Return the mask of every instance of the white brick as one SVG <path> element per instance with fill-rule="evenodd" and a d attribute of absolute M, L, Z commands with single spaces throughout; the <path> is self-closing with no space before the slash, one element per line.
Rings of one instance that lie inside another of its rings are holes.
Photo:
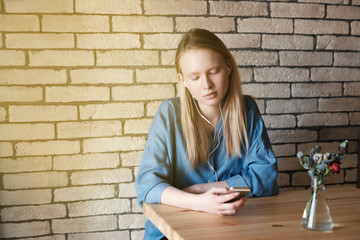
<path fill-rule="evenodd" d="M 150 126 L 152 122 L 152 119 L 141 119 L 137 120 L 129 120 L 125 121 L 124 130 L 124 134 L 146 134 L 149 132 Z"/>
<path fill-rule="evenodd" d="M 174 50 L 170 50 L 166 51 L 161 51 L 161 65 L 164 66 L 175 66 L 175 59 L 176 51 Z"/>
<path fill-rule="evenodd" d="M 360 88 L 360 82 L 353 82 L 349 83 L 345 83 L 344 86 L 344 95 L 347 96 L 359 96 Z"/>
<path fill-rule="evenodd" d="M 77 34 L 77 44 L 78 48 L 87 49 L 126 49 L 139 48 L 141 47 L 140 38 L 140 34 Z"/>
<path fill-rule="evenodd" d="M 139 230 L 135 230 L 131 231 L 131 239 L 134 240 L 140 240 L 144 238 L 145 231 L 143 230 L 137 231 Z"/>
<path fill-rule="evenodd" d="M 6 191 L 0 191 L 0 205 L 4 206 L 11 205 L 20 205 L 39 204 L 46 204 L 51 203 L 52 199 L 52 194 L 51 189 L 40 189 L 42 190 L 36 189 L 38 190 L 28 190 Z"/>
<path fill-rule="evenodd" d="M 109 20 L 108 16 L 84 15 L 43 15 L 42 20 L 42 30 L 45 32 L 109 32 Z"/>
<path fill-rule="evenodd" d="M 142 69 L 136 70 L 136 81 L 140 83 L 175 83 L 177 82 L 176 71 L 174 68 L 152 68 L 150 69 Z"/>
<path fill-rule="evenodd" d="M 303 170 L 303 168 L 299 162 L 298 158 L 296 157 L 287 157 L 283 158 L 277 158 L 279 169 L 277 170 L 282 171 L 290 171 L 299 170 Z"/>
<path fill-rule="evenodd" d="M 311 80 L 316 81 L 346 81 L 359 81 L 360 79 L 360 69 L 358 68 L 333 68 L 325 67 L 323 68 L 312 68 L 311 71 Z"/>
<path fill-rule="evenodd" d="M 158 34 L 143 35 L 144 43 L 144 48 L 147 49 L 176 49 L 178 44 L 182 38 L 182 34 L 169 34 L 162 33 Z"/>
<path fill-rule="evenodd" d="M 0 172 L 9 173 L 33 171 L 42 171 L 51 170 L 52 166 L 52 161 L 51 157 L 46 157 L 41 156 L 37 157 L 17 158 L 15 160 L 13 159 L 8 158 L 4 159 L 0 159 Z"/>
<path fill-rule="evenodd" d="M 25 240 L 66 240 L 66 236 L 64 235 L 60 235 L 60 234 L 59 235 L 55 235 L 40 237 L 28 238 Z"/>
<path fill-rule="evenodd" d="M 75 2 L 75 8 L 76 12 L 87 13 L 113 14 L 141 14 L 141 0 L 100 0 L 102 1 L 94 0 L 78 0 L 76 1 Z"/>
<path fill-rule="evenodd" d="M 280 61 L 280 65 L 285 66 L 327 66 L 332 65 L 333 57 L 332 58 L 332 53 L 326 52 L 308 52 L 288 51 L 284 51 L 279 53 Z"/>
<path fill-rule="evenodd" d="M 0 50 L 0 66 L 24 66 L 25 64 L 25 54 L 23 51 L 13 50 Z"/>
<path fill-rule="evenodd" d="M 106 101 L 110 99 L 110 93 L 109 88 L 105 87 L 84 87 L 73 86 L 71 87 L 46 87 L 46 102 L 73 102 L 94 101 Z"/>
<path fill-rule="evenodd" d="M 98 239 L 107 240 L 119 240 L 117 239 L 124 240 L 130 240 L 128 231 L 110 231 L 112 232 L 107 232 L 89 233 L 85 233 L 69 234 L 67 239 L 70 240 L 100 240 Z"/>
<path fill-rule="evenodd" d="M 39 51 L 29 51 L 29 65 L 32 66 L 92 66 L 95 64 L 94 55 L 93 51 L 79 50 L 64 51 L 62 50 L 43 50 Z"/>
<path fill-rule="evenodd" d="M 272 148 L 274 152 L 277 157 L 282 156 L 292 156 L 296 154 L 296 151 L 295 144 L 283 144 L 279 145 L 272 145 Z"/>
<path fill-rule="evenodd" d="M 40 124 L 0 124 L 0 140 L 26 140 L 49 139 L 53 139 L 55 136 L 54 124 L 42 124 L 38 123 Z"/>
<path fill-rule="evenodd" d="M 254 2 L 250 1 L 240 2 L 222 1 L 218 2 L 214 1 L 210 1 L 210 15 L 234 16 L 264 16 L 268 15 L 267 3 Z"/>
<path fill-rule="evenodd" d="M 309 4 L 289 3 L 270 3 L 270 7 L 271 17 L 295 18 L 323 18 L 325 15 L 325 9 L 324 5 L 316 4 Z"/>
<path fill-rule="evenodd" d="M 69 13 L 73 12 L 73 1 L 71 0 L 53 0 L 50 2 L 47 0 L 26 0 L 25 4 L 23 1 L 4 0 L 6 12 L 9 13 Z"/>
<path fill-rule="evenodd" d="M 300 68 L 291 68 L 273 67 L 270 67 L 266 68 L 255 68 L 254 71 L 254 80 L 257 82 L 306 82 L 310 81 L 309 77 L 310 77 L 309 71 L 308 69 Z"/>
<path fill-rule="evenodd" d="M 76 187 L 58 188 L 54 190 L 54 201 L 57 202 L 62 202 L 77 201 L 82 200 L 97 199 L 110 198 L 115 197 L 115 187 L 112 185 L 97 185 L 95 186 L 88 186 Z"/>
<path fill-rule="evenodd" d="M 61 218 L 66 216 L 66 206 L 61 204 L 51 204 L 51 205 L 29 206 L 14 207 L 4 208 L 1 211 L 2 221 L 14 221 L 35 220 L 41 220 L 48 219 Z"/>
<path fill-rule="evenodd" d="M 13 155 L 13 147 L 12 143 L 8 142 L 0 142 L 0 157 L 8 157 Z"/>
<path fill-rule="evenodd" d="M 133 180 L 132 172 L 130 169 L 126 168 L 119 168 L 121 169 L 109 170 L 96 170 L 92 171 L 74 172 L 71 175 L 71 183 L 74 185 L 83 185 L 96 184 L 113 183 L 128 182 Z"/>
<path fill-rule="evenodd" d="M 339 21 L 319 20 L 295 20 L 294 27 L 294 32 L 298 34 L 348 34 L 349 32 L 349 25 L 347 22 L 343 21 Z"/>
<path fill-rule="evenodd" d="M 57 138 L 61 139 L 62 138 L 68 138 L 66 139 L 74 138 L 97 137 L 114 136 L 118 136 L 122 135 L 122 125 L 121 121 L 90 121 L 88 122 L 66 122 L 57 124 Z"/>
<path fill-rule="evenodd" d="M 79 107 L 80 111 L 80 117 L 82 120 L 91 119 L 106 119 L 129 118 L 140 117 L 144 116 L 144 103 L 109 103 L 107 104 L 94 104 L 82 106 Z"/>
<path fill-rule="evenodd" d="M 353 6 L 327 6 L 327 14 L 326 18 L 343 19 L 347 19 L 351 20 L 360 19 L 360 14 L 359 7 Z"/>
<path fill-rule="evenodd" d="M 281 114 L 288 113 L 296 113 L 309 112 L 313 112 L 317 111 L 317 100 L 315 99 L 288 99 L 286 100 L 269 100 L 267 101 L 267 105 L 266 112 L 269 113 L 277 113 Z"/>
<path fill-rule="evenodd" d="M 135 184 L 133 183 L 122 183 L 124 184 L 119 184 L 119 192 L 118 197 L 123 198 L 128 198 L 135 197 L 135 199 L 137 195 L 136 193 Z"/>
<path fill-rule="evenodd" d="M 50 226 L 49 222 L 45 221 L 44 222 L 38 221 L 33 221 L 35 222 L 12 223 L 6 223 L 0 224 L 0 229 L 2 230 L 0 233 L 0 238 L 6 239 L 10 238 L 36 236 L 38 236 L 50 234 Z"/>
<path fill-rule="evenodd" d="M 53 162 L 54 160 L 54 170 L 66 170 L 85 169 L 89 169 L 112 168 L 116 168 L 119 164 L 119 154 L 115 153 L 102 153 L 104 154 L 99 153 L 99 154 L 70 155 L 60 156 L 55 156 Z"/>
<path fill-rule="evenodd" d="M 318 36 L 317 39 L 317 49 L 339 50 L 350 50 L 359 51 L 360 49 L 360 42 L 358 37 L 338 36 L 332 36 L 327 35 L 323 36 Z"/>
<path fill-rule="evenodd" d="M 216 34 L 224 43 L 229 49 L 234 48 L 259 48 L 261 39 L 259 34 Z"/>
<path fill-rule="evenodd" d="M 349 4 L 349 0 L 298 0 L 298 2 L 303 2 L 314 3 L 318 3 L 333 4 Z M 352 0 L 354 1 L 356 0 Z"/>
<path fill-rule="evenodd" d="M 111 138 L 106 138 L 86 139 L 84 140 L 83 145 L 84 153 L 95 152 L 102 152 L 123 151 L 142 150 L 144 147 L 146 143 L 146 139 L 143 137 L 115 137 Z"/>
<path fill-rule="evenodd" d="M 319 111 L 324 112 L 335 112 L 342 111 L 340 112 L 347 111 L 360 111 L 360 98 L 342 97 L 344 98 L 321 99 L 319 99 Z"/>
<path fill-rule="evenodd" d="M 345 52 L 341 53 L 334 53 L 334 65 L 337 66 L 360 66 L 360 52 Z"/>
<path fill-rule="evenodd" d="M 121 153 L 121 157 L 122 161 L 121 162 L 122 166 L 139 166 L 141 161 L 141 156 L 142 158 L 143 151 L 135 151 L 133 152 Z"/>
<path fill-rule="evenodd" d="M 360 35 L 360 21 L 352 21 L 351 24 L 351 34 L 354 35 Z"/>
<path fill-rule="evenodd" d="M 0 69 L 0 84 L 9 85 L 15 85 L 19 84 L 24 85 L 53 84 L 61 84 L 66 83 L 67 79 L 65 70 L 41 69 Z"/>
<path fill-rule="evenodd" d="M 77 110 L 76 106 L 32 106 L 22 105 L 18 106 L 9 106 L 9 122 L 32 122 L 53 121 L 62 121 L 77 120 Z"/>
<path fill-rule="evenodd" d="M 313 49 L 314 43 L 313 37 L 309 36 L 289 35 L 263 35 L 262 38 L 262 47 L 265 49 L 303 49 L 301 50 Z"/>
<path fill-rule="evenodd" d="M 340 83 L 322 83 L 308 84 L 298 83 L 296 84 L 292 84 L 291 88 L 292 96 L 295 97 L 308 97 L 306 98 L 313 97 L 332 97 L 341 96 L 342 94 L 342 84 Z"/>
<path fill-rule="evenodd" d="M 71 83 L 74 84 L 125 84 L 133 82 L 133 71 L 129 69 L 119 69 L 115 68 L 111 69 L 112 68 L 102 69 L 98 68 L 96 69 L 79 69 L 71 70 L 70 73 Z"/>
<path fill-rule="evenodd" d="M 137 213 L 142 213 L 143 211 L 139 204 L 137 203 L 136 199 L 133 199 L 132 202 L 132 212 Z"/>
<path fill-rule="evenodd" d="M 155 116 L 156 113 L 159 107 L 162 102 L 163 101 L 153 101 L 146 104 L 146 114 L 147 112 L 146 116 L 152 117 Z"/>
<path fill-rule="evenodd" d="M 297 129 L 293 130 L 269 130 L 268 133 L 271 143 L 287 143 L 302 142 L 306 142 L 315 141 L 317 138 L 317 133 L 316 131 L 308 130 Z"/>
<path fill-rule="evenodd" d="M 296 124 L 300 127 L 323 126 L 344 126 L 348 125 L 349 121 L 348 114 L 346 113 L 313 113 L 311 114 L 305 114 L 299 115 L 297 116 L 298 124 Z"/>
<path fill-rule="evenodd" d="M 253 79 L 253 70 L 252 68 L 248 68 L 244 67 L 246 68 L 241 67 L 243 68 L 238 68 L 239 74 L 240 74 L 240 78 L 242 82 L 251 82 Z"/>
<path fill-rule="evenodd" d="M 69 212 L 69 217 L 90 216 L 94 215 L 113 214 L 118 214 L 131 211 L 130 210 L 130 200 L 128 199 L 108 199 L 104 200 L 96 200 L 80 202 L 72 203 L 67 204 Z"/>
<path fill-rule="evenodd" d="M 68 185 L 68 174 L 65 172 L 41 172 L 37 173 L 29 173 L 7 174 L 3 175 L 3 182 L 4 188 L 9 189 L 33 188 L 55 187 L 64 186 Z"/>
<path fill-rule="evenodd" d="M 113 216 L 97 216 L 80 218 L 64 219 L 56 219 L 52 220 L 52 229 L 53 233 L 71 233 L 92 232 L 114 230 L 117 228 L 117 220 L 115 215 Z"/>
<path fill-rule="evenodd" d="M 34 49 L 34 48 L 38 49 L 61 48 L 74 48 L 75 44 L 74 35 L 72 34 L 55 34 L 49 33 L 51 34 L 43 33 L 39 34 L 37 33 L 18 33 L 14 34 L 6 34 L 6 39 L 5 43 L 7 48 L 28 49 Z"/>
<path fill-rule="evenodd" d="M 164 4 L 163 0 L 144 0 L 144 10 L 146 15 L 175 15 L 173 14 L 180 15 L 200 15 L 207 14 L 207 3 L 204 1 L 182 0 L 183 1 L 171 0 L 167 0 L 166 4 Z"/>
<path fill-rule="evenodd" d="M 350 113 L 350 125 L 360 125 L 360 112 L 353 112 L 355 113 Z"/>
<path fill-rule="evenodd" d="M 295 116 L 287 115 L 264 115 L 262 116 L 265 123 L 266 128 L 273 128 L 277 129 L 282 128 L 292 128 L 296 127 L 296 120 Z"/>
<path fill-rule="evenodd" d="M 40 25 L 39 18 L 38 16 L 30 15 L 10 15 L 0 14 L 0 31 L 6 31 L 4 32 L 11 31 L 39 31 L 40 29 Z"/>
<path fill-rule="evenodd" d="M 126 101 L 141 100 L 154 100 L 165 99 L 175 97 L 175 90 L 173 85 L 169 84 L 152 84 L 150 85 L 128 86 L 123 86 L 113 87 L 112 90 L 112 96 L 114 100 Z"/>
<path fill-rule="evenodd" d="M 232 53 L 238 65 L 243 66 L 262 66 L 277 65 L 278 63 L 278 54 L 275 52 L 255 51 L 236 51 Z"/>
<path fill-rule="evenodd" d="M 32 87 L 34 88 L 26 87 L 15 86 L 13 87 L 0 87 L 0 102 L 38 102 L 42 100 L 43 99 L 42 92 L 42 88 L 38 87 Z"/>
<path fill-rule="evenodd" d="M 0 122 L 5 121 L 7 116 L 7 112 L 5 108 L 4 107 L 0 107 Z"/>
<path fill-rule="evenodd" d="M 158 52 L 149 50 L 146 51 L 142 50 L 111 50 L 107 51 L 97 51 L 96 54 L 97 62 L 97 66 L 147 66 L 158 65 L 159 59 Z"/>
<path fill-rule="evenodd" d="M 113 31 L 116 32 L 136 32 L 134 33 L 143 32 L 147 33 L 150 32 L 158 33 L 161 32 L 173 32 L 173 21 L 171 17 L 153 16 L 149 17 L 145 16 L 113 16 L 112 19 Z"/>
<path fill-rule="evenodd" d="M 50 155 L 73 154 L 79 153 L 80 151 L 80 142 L 78 141 L 68 141 L 62 140 L 64 141 L 55 141 L 33 142 L 20 142 L 15 144 L 16 155 L 19 156 Z"/>
<path fill-rule="evenodd" d="M 288 84 L 243 84 L 243 90 L 244 94 L 250 95 L 255 97 L 256 98 L 274 98 L 272 97 L 281 98 L 286 98 L 290 97 L 290 85 Z M 278 90 L 281 89 L 281 91 Z"/>
<path fill-rule="evenodd" d="M 119 228 L 122 229 L 132 229 L 141 228 L 145 225 L 145 221 L 147 220 L 144 215 L 140 214 L 126 214 L 124 215 L 119 215 Z"/>
<path fill-rule="evenodd" d="M 243 33 L 241 32 L 264 33 L 292 33 L 293 31 L 293 27 L 292 20 L 286 19 L 264 18 L 247 18 L 243 19 L 239 18 L 237 21 L 237 28 L 238 32 Z"/>
<path fill-rule="evenodd" d="M 213 32 L 231 32 L 235 31 L 235 22 L 234 18 L 230 18 L 206 17 L 177 17 L 176 20 L 176 24 L 175 28 L 177 32 L 186 32 L 190 30 L 192 28 L 203 28 Z"/>

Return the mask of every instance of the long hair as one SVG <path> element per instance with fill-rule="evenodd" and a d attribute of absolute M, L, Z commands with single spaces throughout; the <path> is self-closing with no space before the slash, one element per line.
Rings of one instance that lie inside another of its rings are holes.
<path fill-rule="evenodd" d="M 229 86 L 226 94 L 221 102 L 223 118 L 223 128 L 227 155 L 231 157 L 242 157 L 242 150 L 248 149 L 246 108 L 243 97 L 240 77 L 235 60 L 225 45 L 215 34 L 203 29 L 190 29 L 182 38 L 178 46 L 175 59 L 176 72 L 182 74 L 179 61 L 183 53 L 190 49 L 210 49 L 220 54 L 225 62 L 229 60 L 232 66 L 232 70 L 229 76 Z M 181 117 L 183 132 L 185 140 L 186 150 L 187 155 L 190 165 L 194 168 L 207 162 L 211 144 L 212 143 L 211 134 L 205 127 L 204 121 L 197 112 L 195 104 L 189 91 L 180 83 L 179 88 L 181 104 Z"/>

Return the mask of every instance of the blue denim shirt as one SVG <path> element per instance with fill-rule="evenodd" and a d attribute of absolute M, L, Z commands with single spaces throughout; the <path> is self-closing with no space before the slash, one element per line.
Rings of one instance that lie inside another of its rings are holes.
<path fill-rule="evenodd" d="M 182 189 L 191 185 L 218 181 L 215 174 L 208 164 L 201 165 L 194 169 L 189 165 L 186 155 L 184 140 L 181 123 L 180 98 L 173 98 L 164 101 L 160 106 L 151 125 L 146 146 L 144 150 L 135 183 L 138 203 L 142 207 L 142 202 L 151 203 L 160 203 L 161 196 L 164 189 L 170 185 Z M 266 196 L 273 195 L 278 193 L 277 179 L 277 162 L 270 143 L 262 118 L 255 101 L 250 96 L 245 96 L 245 101 L 247 110 L 248 134 L 249 147 L 248 152 L 244 151 L 242 159 L 238 157 L 230 158 L 227 156 L 224 142 L 222 127 L 222 119 L 219 120 L 216 129 L 219 135 L 220 147 L 216 148 L 218 142 L 214 141 L 211 151 L 215 148 L 217 149 L 210 156 L 209 161 L 216 171 L 219 181 L 225 181 L 229 187 L 235 186 L 246 187 L 250 187 L 251 191 L 247 197 L 258 196 Z M 161 239 L 164 235 L 148 220 L 145 225 L 145 234 L 144 239 Z"/>

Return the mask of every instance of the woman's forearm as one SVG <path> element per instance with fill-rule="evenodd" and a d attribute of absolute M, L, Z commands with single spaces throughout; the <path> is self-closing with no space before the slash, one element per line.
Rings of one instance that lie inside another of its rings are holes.
<path fill-rule="evenodd" d="M 176 188 L 172 186 L 168 186 L 163 192 L 161 196 L 161 203 L 173 206 L 190 209 L 194 210 L 198 210 L 197 207 L 196 203 L 198 202 L 196 194 L 184 191 Z"/>
<path fill-rule="evenodd" d="M 200 194 L 206 192 L 212 188 L 217 187 L 228 187 L 226 181 L 220 181 L 218 182 L 205 183 L 199 184 L 195 184 L 188 187 L 184 189 L 183 190 L 187 192 L 192 193 Z"/>

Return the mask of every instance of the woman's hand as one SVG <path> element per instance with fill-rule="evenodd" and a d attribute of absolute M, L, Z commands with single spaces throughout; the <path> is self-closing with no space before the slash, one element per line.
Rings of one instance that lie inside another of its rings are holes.
<path fill-rule="evenodd" d="M 221 215 L 233 215 L 237 213 L 244 205 L 247 198 L 243 197 L 239 199 L 236 199 L 239 197 L 239 193 L 228 193 L 228 187 L 214 187 L 204 193 L 197 195 L 198 199 L 196 202 L 195 210 L 216 214 Z"/>

